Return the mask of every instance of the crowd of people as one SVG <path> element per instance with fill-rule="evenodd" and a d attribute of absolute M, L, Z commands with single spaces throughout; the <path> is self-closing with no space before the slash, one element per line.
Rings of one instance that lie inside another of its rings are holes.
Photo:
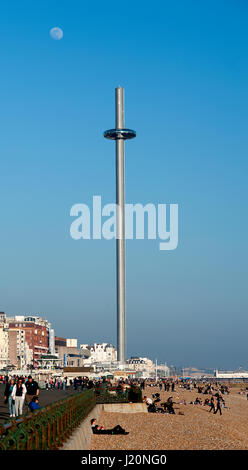
<path fill-rule="evenodd" d="M 196 405 L 209 407 L 209 412 L 222 414 L 222 409 L 227 407 L 225 402 L 224 395 L 229 395 L 231 389 L 226 384 L 220 383 L 211 383 L 206 381 L 202 381 L 178 379 L 161 379 L 157 381 L 153 380 L 131 379 L 122 379 L 114 383 L 114 389 L 117 394 L 123 393 L 134 385 L 143 391 L 143 402 L 147 404 L 148 413 L 154 413 L 175 414 L 174 404 L 185 405 L 187 400 L 174 401 L 174 393 L 178 394 L 180 389 L 197 393 L 199 395 L 195 399 L 188 402 L 189 405 Z M 25 377 L 21 377 L 15 376 L 10 379 L 6 376 L 0 378 L 5 385 L 4 399 L 9 408 L 10 418 L 22 415 L 25 404 L 31 412 L 36 409 L 40 409 L 39 400 L 39 385 L 31 376 Z M 88 377 L 77 377 L 73 379 L 69 379 L 66 377 L 50 377 L 45 380 L 45 388 L 47 391 L 54 390 L 65 390 L 71 388 L 78 392 L 93 389 L 98 394 L 103 383 L 107 384 L 108 389 L 112 390 L 111 380 L 102 378 L 94 380 Z M 158 387 L 161 393 L 147 393 L 153 397 L 151 398 L 147 396 L 146 391 L 154 387 Z M 162 402 L 160 395 L 163 391 L 172 394 Z M 202 395 L 207 397 L 201 398 Z"/>
<path fill-rule="evenodd" d="M 25 404 L 30 411 L 34 411 L 36 409 L 40 409 L 39 398 L 39 394 L 40 388 L 37 382 L 30 376 L 18 376 L 14 375 L 11 379 L 7 376 L 0 376 L 0 382 L 5 385 L 4 396 L 4 403 L 8 405 L 10 418 L 14 418 L 22 415 L 25 406 Z M 68 377 L 52 377 L 46 377 L 44 385 L 46 391 L 61 390 L 66 390 L 71 389 L 79 392 L 94 388 L 96 393 L 102 381 L 96 380 L 92 380 L 88 377 L 76 377 L 73 379 L 68 379 Z"/>
<path fill-rule="evenodd" d="M 45 380 L 45 384 L 46 390 L 53 390 L 57 389 L 58 390 L 66 390 L 66 389 L 68 385 L 68 381 L 67 377 L 63 378 L 50 377 L 52 378 L 48 378 Z"/>
<path fill-rule="evenodd" d="M 94 382 L 92 381 L 87 377 L 76 377 L 72 380 L 73 379 L 68 379 L 68 377 L 50 377 L 52 378 L 47 378 L 45 381 L 46 390 L 65 390 L 69 388 L 73 388 L 75 390 L 82 391 L 86 389 L 91 388 L 94 386 Z"/>

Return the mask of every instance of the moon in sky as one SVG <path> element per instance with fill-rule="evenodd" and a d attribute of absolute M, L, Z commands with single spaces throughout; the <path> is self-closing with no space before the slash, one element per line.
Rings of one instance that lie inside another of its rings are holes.
<path fill-rule="evenodd" d="M 61 28 L 57 27 L 54 27 L 50 29 L 50 37 L 51 35 L 52 39 L 57 40 L 61 40 L 63 37 L 63 30 Z"/>

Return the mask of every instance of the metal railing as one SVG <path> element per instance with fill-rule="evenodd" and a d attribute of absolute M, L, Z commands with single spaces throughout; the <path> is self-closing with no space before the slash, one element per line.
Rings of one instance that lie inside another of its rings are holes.
<path fill-rule="evenodd" d="M 96 403 L 98 404 L 117 403 L 128 403 L 129 401 L 129 399 L 128 392 L 119 393 L 115 394 L 109 393 L 106 391 L 105 391 L 98 394 L 96 394 Z"/>
<path fill-rule="evenodd" d="M 107 385 L 102 385 L 99 390 L 96 394 L 96 404 L 119 403 L 142 402 L 142 393 L 139 387 L 131 388 L 132 389 L 127 389 L 124 391 L 116 389 L 115 391 L 112 391 L 108 389 Z"/>
<path fill-rule="evenodd" d="M 25 415 L 0 426 L 0 450 L 55 450 L 62 446 L 71 435 L 74 430 L 83 420 L 95 406 L 96 402 L 95 395 L 93 390 L 89 390 L 58 401 L 39 410 Z"/>

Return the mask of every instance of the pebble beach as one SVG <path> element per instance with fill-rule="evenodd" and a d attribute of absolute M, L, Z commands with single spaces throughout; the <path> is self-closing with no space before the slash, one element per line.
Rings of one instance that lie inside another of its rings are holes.
<path fill-rule="evenodd" d="M 123 413 L 110 413 L 102 412 L 97 424 L 103 425 L 105 429 L 114 427 L 119 424 L 128 431 L 129 435 L 92 435 L 90 450 L 248 450 L 248 401 L 245 395 L 240 395 L 238 387 L 232 388 L 230 395 L 224 395 L 225 402 L 227 407 L 222 409 L 222 415 L 209 413 L 209 407 L 189 404 L 190 401 L 194 401 L 197 396 L 201 399 L 205 399 L 206 395 L 198 394 L 196 390 L 190 391 L 177 387 L 175 393 L 161 391 L 161 402 L 166 401 L 169 396 L 173 396 L 173 402 L 186 401 L 186 405 L 174 404 L 175 415 L 168 414 L 148 413 L 127 414 Z M 147 387 L 143 394 L 151 398 L 153 393 L 160 392 L 158 387 Z"/>

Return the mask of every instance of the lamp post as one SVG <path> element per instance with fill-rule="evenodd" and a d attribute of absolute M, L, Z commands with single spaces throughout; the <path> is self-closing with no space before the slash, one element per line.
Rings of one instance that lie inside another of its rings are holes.
<path fill-rule="evenodd" d="M 117 277 L 117 360 L 123 366 L 125 362 L 126 340 L 126 290 L 125 267 L 125 156 L 124 147 L 125 141 L 136 137 L 136 132 L 125 128 L 124 121 L 124 89 L 118 86 L 115 90 L 115 129 L 111 129 L 104 132 L 104 137 L 108 139 L 116 141 L 116 194 L 117 216 L 116 226 L 117 230 L 116 237 L 116 255 Z"/>

